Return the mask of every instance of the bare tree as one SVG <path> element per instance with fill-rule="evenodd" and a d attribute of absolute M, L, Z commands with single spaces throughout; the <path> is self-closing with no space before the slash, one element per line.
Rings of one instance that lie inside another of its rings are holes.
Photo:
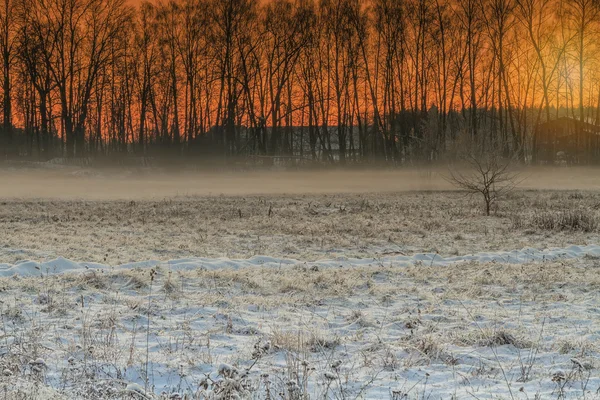
<path fill-rule="evenodd" d="M 38 154 L 51 157 L 54 145 L 59 143 L 68 156 L 113 152 L 134 153 L 176 147 L 181 155 L 216 154 L 223 157 L 246 155 L 305 156 L 328 163 L 391 161 L 398 164 L 441 159 L 462 140 L 460 132 L 468 133 L 467 143 L 502 151 L 503 156 L 535 161 L 539 123 L 563 116 L 588 120 L 594 113 L 600 121 L 600 87 L 597 82 L 599 61 L 595 55 L 600 35 L 600 11 L 596 0 L 361 0 L 166 0 L 140 3 L 135 10 L 126 5 L 127 0 L 0 0 L 0 53 L 1 137 L 12 131 L 19 148 L 31 153 L 37 139 Z M 586 136 L 577 145 L 598 152 L 598 145 Z M 579 161 L 595 162 L 591 151 Z"/>
<path fill-rule="evenodd" d="M 18 56 L 23 70 L 37 93 L 37 105 L 39 117 L 39 125 L 37 129 L 41 136 L 40 151 L 44 153 L 44 158 L 49 158 L 53 155 L 52 136 L 52 100 L 51 95 L 55 85 L 51 72 L 51 55 L 54 51 L 55 42 L 50 34 L 49 26 L 44 19 L 44 9 L 40 7 L 32 7 L 28 1 L 21 1 L 18 10 L 18 17 L 21 23 L 18 39 Z"/>
<path fill-rule="evenodd" d="M 12 69 L 15 56 L 14 47 L 15 49 L 15 29 L 16 25 L 15 4 L 14 0 L 2 0 L 0 7 L 0 56 L 2 68 L 2 87 L 3 93 L 2 110 L 3 122 L 2 126 L 4 143 L 6 147 L 11 145 L 12 137 L 12 84 L 11 80 L 12 74 Z"/>
<path fill-rule="evenodd" d="M 135 52 L 136 58 L 135 62 L 138 99 L 138 134 L 137 141 L 140 152 L 144 154 L 146 149 L 147 139 L 146 127 L 152 89 L 152 80 L 157 67 L 156 62 L 157 56 L 156 33 L 156 28 L 153 22 L 156 10 L 153 4 L 148 2 L 143 2 L 137 14 L 137 26 L 135 40 Z"/>
<path fill-rule="evenodd" d="M 519 174 L 511 169 L 512 160 L 503 158 L 492 153 L 482 155 L 475 155 L 471 154 L 465 157 L 466 169 L 452 169 L 449 176 L 445 179 L 458 188 L 466 191 L 471 194 L 481 195 L 484 203 L 486 217 L 490 215 L 492 208 L 501 197 L 512 191 L 519 182 Z"/>

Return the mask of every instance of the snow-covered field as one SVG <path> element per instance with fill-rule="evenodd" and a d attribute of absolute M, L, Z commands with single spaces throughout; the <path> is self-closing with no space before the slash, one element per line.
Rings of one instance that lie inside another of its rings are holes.
<path fill-rule="evenodd" d="M 494 217 L 482 217 L 478 201 L 453 192 L 416 192 L 379 194 L 251 195 L 244 197 L 182 197 L 156 200 L 98 201 L 8 199 L 0 205 L 0 396 L 9 399 L 230 399 L 241 398 L 264 399 L 591 399 L 600 398 L 600 255 L 599 220 L 600 192 L 518 192 L 502 202 Z"/>
<path fill-rule="evenodd" d="M 580 258 L 543 259 L 510 264 L 500 262 L 429 260 L 422 256 L 396 263 L 394 259 L 336 260 L 307 263 L 258 258 L 247 260 L 195 260 L 110 267 L 78 264 L 59 259 L 44 264 L 24 263 L 3 269 L 16 275 L 2 279 L 2 337 L 0 341 L 3 391 L 11 398 L 119 399 L 128 398 L 194 398 L 374 398 L 408 399 L 438 398 L 597 398 L 599 389 L 600 287 L 598 247 L 581 248 Z M 575 255 L 574 248 L 552 253 Z"/>

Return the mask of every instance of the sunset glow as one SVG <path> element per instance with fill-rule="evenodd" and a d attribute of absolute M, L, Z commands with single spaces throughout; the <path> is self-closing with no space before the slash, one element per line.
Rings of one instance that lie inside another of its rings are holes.
<path fill-rule="evenodd" d="M 591 0 L 448 0 L 432 1 L 360 0 L 176 0 L 149 2 L 126 0 L 4 0 L 4 35 L 11 51 L 4 88 L 4 127 L 22 128 L 32 148 L 19 150 L 33 153 L 33 143 L 38 141 L 37 151 L 48 151 L 58 139 L 69 156 L 89 152 L 142 151 L 165 143 L 182 149 L 200 148 L 232 155 L 270 155 L 285 154 L 330 160 L 334 151 L 342 161 L 375 156 L 399 161 L 412 157 L 438 158 L 465 139 L 479 146 L 497 146 L 524 159 L 534 157 L 539 123 L 566 116 L 595 124 L 599 118 L 598 5 Z"/>

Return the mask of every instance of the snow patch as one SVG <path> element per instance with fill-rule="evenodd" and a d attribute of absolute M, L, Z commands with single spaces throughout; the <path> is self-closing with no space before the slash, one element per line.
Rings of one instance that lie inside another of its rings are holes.
<path fill-rule="evenodd" d="M 214 270 L 225 269 L 239 269 L 259 266 L 277 268 L 301 264 L 310 267 L 326 268 L 331 267 L 346 267 L 372 265 L 390 265 L 400 267 L 419 265 L 438 266 L 447 266 L 455 263 L 466 262 L 517 264 L 573 259 L 585 257 L 600 257 L 600 245 L 577 246 L 573 245 L 565 248 L 553 248 L 540 250 L 532 248 L 524 248 L 520 250 L 493 252 L 484 252 L 460 256 L 443 257 L 434 253 L 420 253 L 412 255 L 399 255 L 371 258 L 348 258 L 326 259 L 310 262 L 306 262 L 298 260 L 263 256 L 256 256 L 246 259 L 214 258 L 205 258 L 201 257 L 180 259 L 163 262 L 156 260 L 128 263 L 116 266 L 112 266 L 90 262 L 75 262 L 61 257 L 45 262 L 39 262 L 26 260 L 13 264 L 0 264 L 0 276 L 4 277 L 17 276 L 41 276 L 59 274 L 70 272 L 83 272 L 90 269 L 99 270 L 122 270 L 127 269 L 150 268 L 163 265 L 174 271 L 184 271 L 198 269 Z"/>

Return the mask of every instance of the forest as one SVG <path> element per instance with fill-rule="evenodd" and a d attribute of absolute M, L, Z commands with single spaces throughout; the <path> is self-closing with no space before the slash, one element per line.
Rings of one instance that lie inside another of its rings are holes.
<path fill-rule="evenodd" d="M 573 125 L 593 136 L 586 145 L 597 146 L 600 111 L 599 49 L 600 39 L 600 6 L 596 0 L 181 0 L 133 3 L 123 0 L 0 0 L 0 57 L 1 73 L 0 152 L 4 157 L 40 159 L 113 156 L 144 157 L 174 156 L 210 160 L 267 160 L 284 159 L 336 164 L 380 162 L 399 164 L 450 159 L 473 147 L 529 163 L 536 163 L 536 148 L 544 139 L 543 127 L 562 117 L 582 123 Z"/>

